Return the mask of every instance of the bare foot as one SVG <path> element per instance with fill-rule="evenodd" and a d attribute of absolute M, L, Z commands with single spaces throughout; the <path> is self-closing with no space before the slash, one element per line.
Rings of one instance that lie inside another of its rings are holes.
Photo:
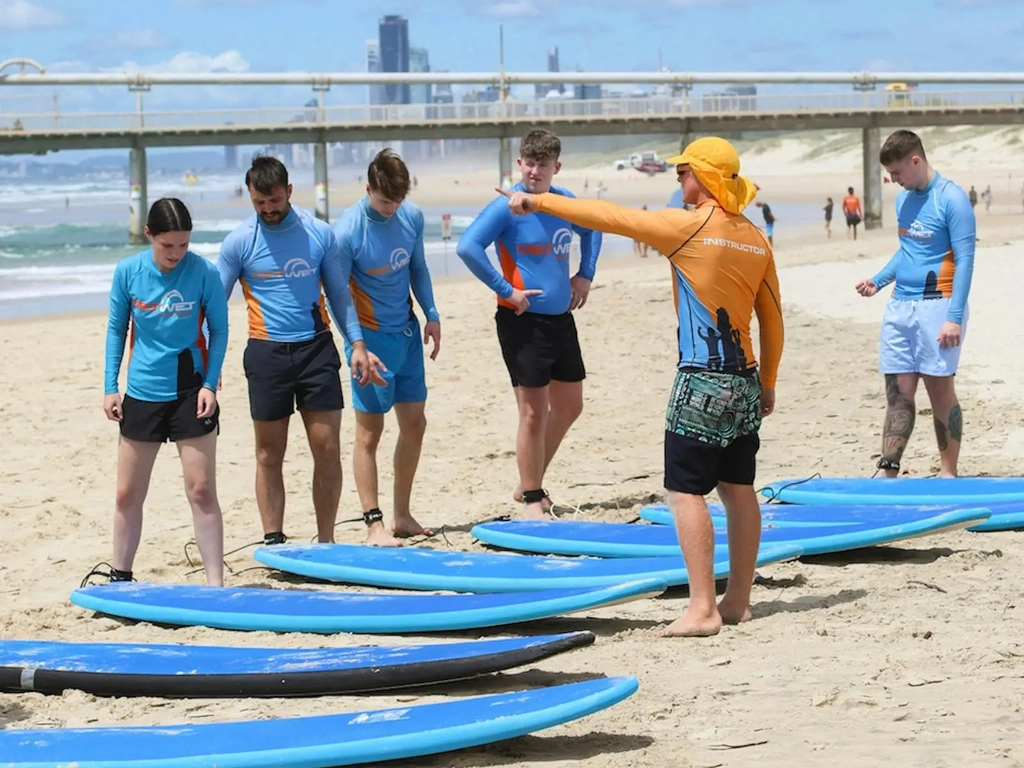
<path fill-rule="evenodd" d="M 689 609 L 686 614 L 659 632 L 657 636 L 666 638 L 681 637 L 709 637 L 718 634 L 723 623 L 722 617 L 718 614 L 717 609 L 712 615 L 695 615 Z"/>
<path fill-rule="evenodd" d="M 537 503 L 525 504 L 522 516 L 523 519 L 532 520 L 541 520 L 545 521 L 551 519 L 542 502 L 535 502 Z"/>
<path fill-rule="evenodd" d="M 407 538 L 415 536 L 432 536 L 434 531 L 421 525 L 410 515 L 396 516 L 392 531 L 396 538 Z"/>
<path fill-rule="evenodd" d="M 403 546 L 403 542 L 398 539 L 387 532 L 382 523 L 378 521 L 371 524 L 368 530 L 366 542 L 367 546 Z"/>
<path fill-rule="evenodd" d="M 549 512 L 554 504 L 549 497 L 545 497 L 540 503 L 544 511 Z M 517 502 L 521 503 L 523 499 L 522 494 L 522 486 L 518 485 L 513 493 L 513 500 Z"/>
<path fill-rule="evenodd" d="M 718 606 L 718 611 L 724 625 L 735 625 L 750 621 L 752 617 L 749 606 L 741 608 L 734 607 L 730 605 L 723 599 Z"/>

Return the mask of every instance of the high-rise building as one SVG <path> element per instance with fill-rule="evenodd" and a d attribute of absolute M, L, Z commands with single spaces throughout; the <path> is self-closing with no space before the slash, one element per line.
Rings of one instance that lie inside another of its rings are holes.
<path fill-rule="evenodd" d="M 410 51 L 408 31 L 408 21 L 405 17 L 394 15 L 386 15 L 380 20 L 378 29 L 381 71 L 387 73 L 405 73 L 410 71 Z M 388 84 L 383 86 L 384 100 L 386 104 L 410 104 L 410 84 Z"/>
<path fill-rule="evenodd" d="M 366 69 L 367 73 L 377 73 L 382 72 L 379 41 L 372 39 L 365 40 L 366 60 Z M 383 86 L 372 84 L 368 86 L 368 103 L 371 105 L 378 105 L 384 103 L 383 98 Z"/>
<path fill-rule="evenodd" d="M 427 49 L 418 47 L 410 47 L 409 64 L 409 72 L 431 72 Z M 417 104 L 432 104 L 432 85 L 428 84 L 416 84 L 410 86 L 410 103 Z"/>
<path fill-rule="evenodd" d="M 565 84 L 548 84 L 540 83 L 535 86 L 535 99 L 541 99 L 546 98 L 549 93 L 553 90 L 561 94 L 565 92 Z M 558 46 L 548 49 L 547 56 L 547 72 L 556 73 L 560 71 L 559 56 L 559 51 Z"/>

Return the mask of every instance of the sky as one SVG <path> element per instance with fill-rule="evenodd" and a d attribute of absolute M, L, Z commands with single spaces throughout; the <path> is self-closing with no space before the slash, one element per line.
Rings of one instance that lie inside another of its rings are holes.
<path fill-rule="evenodd" d="M 170 72 L 365 71 L 365 41 L 377 37 L 377 21 L 386 12 L 408 17 L 411 43 L 428 49 L 432 68 L 456 71 L 498 71 L 498 26 L 503 23 L 507 71 L 544 71 L 548 47 L 559 46 L 562 70 L 654 71 L 660 64 L 674 71 L 1024 71 L 1024 17 L 1016 0 L 720 0 L 415 0 L 0 0 L 0 46 L 5 56 L 34 59 L 52 72 L 136 71 L 141 70 Z M 164 87 L 144 95 L 146 106 L 155 109 L 301 105 L 314 94 L 306 87 Z M 61 111 L 134 110 L 134 97 L 123 86 L 60 88 Z M 52 101 L 53 89 L 0 87 L 0 113 L 24 112 Z M 327 104 L 366 104 L 367 87 L 334 88 L 327 96 Z"/>

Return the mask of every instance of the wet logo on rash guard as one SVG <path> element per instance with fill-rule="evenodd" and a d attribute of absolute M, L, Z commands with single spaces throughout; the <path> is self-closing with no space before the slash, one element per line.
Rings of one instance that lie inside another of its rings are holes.
<path fill-rule="evenodd" d="M 159 302 L 151 303 L 135 299 L 132 306 L 141 311 L 163 314 L 182 315 L 186 316 L 192 313 L 196 303 L 195 301 L 186 301 L 181 293 L 177 290 L 171 290 L 162 296 Z"/>

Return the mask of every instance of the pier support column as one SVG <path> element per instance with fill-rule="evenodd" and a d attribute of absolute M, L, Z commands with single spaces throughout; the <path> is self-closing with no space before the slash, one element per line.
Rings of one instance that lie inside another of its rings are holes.
<path fill-rule="evenodd" d="M 146 242 L 145 227 L 148 214 L 147 193 L 147 177 L 146 154 L 144 147 L 131 147 L 130 152 L 130 207 L 129 244 L 140 244 Z"/>
<path fill-rule="evenodd" d="M 314 171 L 315 193 L 315 214 L 318 219 L 329 221 L 327 144 L 321 141 L 314 144 Z"/>
<path fill-rule="evenodd" d="M 882 192 L 881 169 L 879 162 L 880 142 L 880 129 L 876 127 L 863 128 L 863 198 L 864 226 L 865 230 L 877 229 L 882 227 Z"/>
<path fill-rule="evenodd" d="M 512 168 L 513 164 L 512 155 L 512 142 L 510 138 L 505 137 L 500 139 L 499 158 L 499 187 L 504 188 L 512 184 Z"/>

